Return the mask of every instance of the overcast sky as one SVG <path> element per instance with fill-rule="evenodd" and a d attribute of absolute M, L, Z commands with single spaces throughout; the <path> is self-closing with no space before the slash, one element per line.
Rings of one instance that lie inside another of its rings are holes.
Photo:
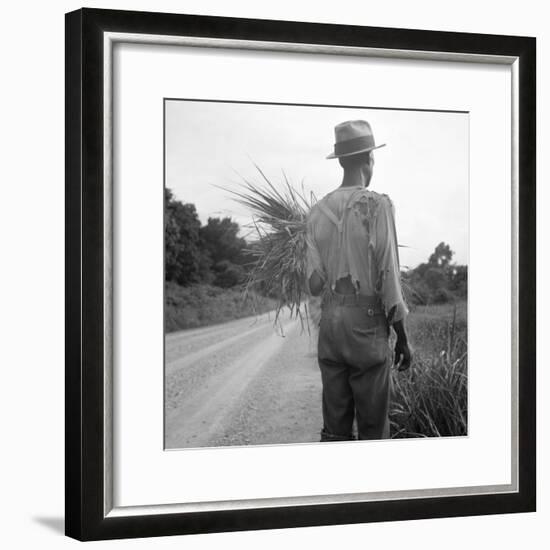
<path fill-rule="evenodd" d="M 375 151 L 374 173 L 370 188 L 390 196 L 395 206 L 398 241 L 407 247 L 399 249 L 402 267 L 413 267 L 426 260 L 438 243 L 445 240 L 455 252 L 454 261 L 467 265 L 468 253 L 468 114 L 451 113 L 275 105 L 264 105 L 170 100 L 166 102 L 166 184 L 182 202 L 194 203 L 203 224 L 210 217 L 229 216 L 242 226 L 251 223 L 251 214 L 215 185 L 231 187 L 240 180 L 234 171 L 260 182 L 251 160 L 257 163 L 275 184 L 281 184 L 283 169 L 297 188 L 303 184 L 306 192 L 313 191 L 318 199 L 341 184 L 342 171 L 337 160 L 326 160 L 334 145 L 334 125 L 353 118 L 370 121 L 377 144 L 387 143 L 386 147 Z"/>

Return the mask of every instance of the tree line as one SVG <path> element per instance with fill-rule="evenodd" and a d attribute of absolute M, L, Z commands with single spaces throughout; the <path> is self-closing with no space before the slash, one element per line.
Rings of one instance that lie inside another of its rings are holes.
<path fill-rule="evenodd" d="M 236 286 L 244 282 L 247 272 L 245 266 L 250 264 L 252 259 L 246 251 L 246 240 L 238 236 L 240 226 L 228 217 L 220 218 L 210 217 L 205 225 L 201 225 L 195 206 L 175 199 L 171 190 L 166 188 L 165 193 L 165 279 L 186 286 L 199 283 L 210 284 L 224 288 Z"/>
<path fill-rule="evenodd" d="M 201 224 L 195 206 L 189 203 L 183 203 L 175 198 L 171 190 L 165 188 L 165 279 L 184 286 L 202 283 L 224 288 L 235 287 L 244 283 L 254 260 L 249 251 L 253 244 L 238 236 L 240 229 L 239 225 L 228 217 L 209 217 L 205 225 Z M 451 262 L 454 254 L 448 244 L 442 242 L 437 245 L 427 261 L 414 268 L 402 273 L 404 290 L 408 301 L 414 304 L 444 303 L 467 297 L 467 266 Z"/>

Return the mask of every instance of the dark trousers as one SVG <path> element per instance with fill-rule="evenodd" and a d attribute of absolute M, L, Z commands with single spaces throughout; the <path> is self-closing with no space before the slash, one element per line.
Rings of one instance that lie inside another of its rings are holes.
<path fill-rule="evenodd" d="M 390 373 L 391 355 L 388 341 L 389 333 L 389 326 L 379 303 L 372 297 L 361 297 L 355 301 L 352 296 L 343 303 L 335 301 L 323 304 L 319 329 L 318 352 L 318 361 L 321 373 L 323 390 L 322 403 L 324 425 L 321 434 L 321 441 L 339 441 L 352 439 L 352 428 L 354 417 L 357 421 L 358 439 L 381 439 L 389 437 L 389 421 Z"/>

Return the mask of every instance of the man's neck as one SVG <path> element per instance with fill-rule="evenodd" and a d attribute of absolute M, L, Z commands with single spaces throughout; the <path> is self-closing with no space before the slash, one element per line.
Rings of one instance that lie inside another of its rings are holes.
<path fill-rule="evenodd" d="M 344 173 L 343 179 L 340 187 L 356 187 L 360 186 L 365 188 L 369 186 L 370 182 L 370 178 L 366 178 L 364 173 L 360 170 L 346 170 Z"/>

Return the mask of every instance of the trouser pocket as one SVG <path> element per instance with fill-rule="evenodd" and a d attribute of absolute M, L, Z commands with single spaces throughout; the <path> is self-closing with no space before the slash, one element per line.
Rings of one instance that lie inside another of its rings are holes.
<path fill-rule="evenodd" d="M 347 362 L 360 368 L 371 368 L 385 362 L 389 352 L 388 341 L 385 333 L 381 334 L 382 330 L 378 328 L 365 329 L 356 327 L 352 329 L 352 335 L 351 342 L 347 350 L 346 359 Z"/>
<path fill-rule="evenodd" d="M 370 368 L 384 363 L 387 359 L 389 353 L 387 324 L 384 315 L 369 315 L 366 309 L 355 307 L 356 311 L 350 312 L 347 330 L 348 335 L 346 350 L 346 361 L 359 368 Z"/>

